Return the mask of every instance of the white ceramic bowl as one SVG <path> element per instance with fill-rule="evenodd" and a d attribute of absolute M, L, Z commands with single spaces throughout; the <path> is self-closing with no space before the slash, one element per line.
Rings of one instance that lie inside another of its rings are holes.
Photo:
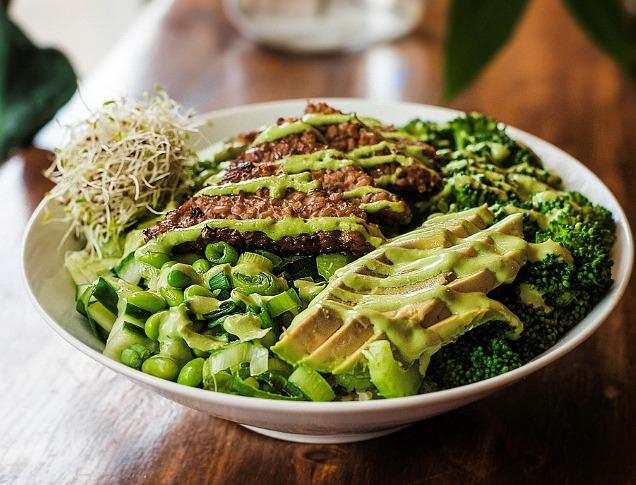
<path fill-rule="evenodd" d="M 633 243 L 629 225 L 622 209 L 609 189 L 586 167 L 556 147 L 522 131 L 510 128 L 509 133 L 535 150 L 547 167 L 560 173 L 567 188 L 579 190 L 593 201 L 610 208 L 617 222 L 617 240 L 614 250 L 614 286 L 591 313 L 551 349 L 524 366 L 500 376 L 458 388 L 410 397 L 376 401 L 323 403 L 276 401 L 223 394 L 184 386 L 156 378 L 132 369 L 101 354 L 103 344 L 89 333 L 80 315 L 75 312 L 72 284 L 63 266 L 63 251 L 74 248 L 75 241 L 68 241 L 59 252 L 50 252 L 67 229 L 62 223 L 44 224 L 43 215 L 46 204 L 41 203 L 34 213 L 26 230 L 23 252 L 23 267 L 28 289 L 36 307 L 53 330 L 73 346 L 90 357 L 135 382 L 186 406 L 245 425 L 264 434 L 293 441 L 306 442 L 337 443 L 363 440 L 383 435 L 416 421 L 440 414 L 477 400 L 534 372 L 568 353 L 592 334 L 617 304 L 627 285 L 633 263 Z M 279 117 L 300 114 L 304 106 L 304 99 L 252 105 L 218 111 L 201 116 L 201 120 L 206 122 L 201 131 L 200 145 L 267 124 Z M 335 99 L 326 101 L 346 111 L 355 111 L 397 124 L 418 117 L 439 121 L 447 120 L 457 115 L 456 111 L 411 103 L 381 102 L 353 99 Z M 52 211 L 58 209 L 49 204 Z"/>

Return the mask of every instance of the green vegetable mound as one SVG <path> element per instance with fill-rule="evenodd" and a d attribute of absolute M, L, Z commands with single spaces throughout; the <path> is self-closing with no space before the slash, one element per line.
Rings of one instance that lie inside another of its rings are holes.
<path fill-rule="evenodd" d="M 438 150 L 443 178 L 442 187 L 431 200 L 418 204 L 424 217 L 435 212 L 454 212 L 485 203 L 491 205 L 500 219 L 512 211 L 522 210 L 525 214 L 524 237 L 531 242 L 555 241 L 569 250 L 573 258 L 572 265 L 556 255 L 549 255 L 540 261 L 525 264 L 512 284 L 504 285 L 493 291 L 490 296 L 502 302 L 524 322 L 524 332 L 516 342 L 505 337 L 503 324 L 493 322 L 472 331 L 433 355 L 427 373 L 428 385 L 440 389 L 451 388 L 496 376 L 521 366 L 547 350 L 588 314 L 612 286 L 612 264 L 611 251 L 615 238 L 615 222 L 608 210 L 591 202 L 578 192 L 561 192 L 560 178 L 542 168 L 535 154 L 525 146 L 509 138 L 498 123 L 482 115 L 469 114 L 443 125 L 414 119 L 404 129 L 431 144 Z M 544 199 L 535 193 L 543 190 L 555 195 Z"/>

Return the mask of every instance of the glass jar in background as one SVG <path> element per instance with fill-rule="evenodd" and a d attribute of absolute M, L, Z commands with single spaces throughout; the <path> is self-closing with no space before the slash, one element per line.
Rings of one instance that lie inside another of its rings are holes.
<path fill-rule="evenodd" d="M 303 53 L 320 53 L 357 50 L 364 48 L 372 44 L 394 40 L 410 32 L 418 24 L 424 9 L 424 0 L 224 0 L 224 7 L 229 20 L 244 36 L 258 43 L 280 50 Z"/>

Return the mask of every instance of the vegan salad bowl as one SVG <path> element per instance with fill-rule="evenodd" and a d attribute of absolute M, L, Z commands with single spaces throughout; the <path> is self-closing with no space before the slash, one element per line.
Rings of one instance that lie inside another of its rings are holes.
<path fill-rule="evenodd" d="M 628 283 L 633 261 L 632 237 L 625 214 L 608 188 L 586 167 L 549 143 L 481 115 L 417 104 L 354 99 L 296 100 L 256 104 L 191 117 L 162 93 L 136 103 L 125 100 L 109 102 L 88 121 L 70 128 L 69 140 L 46 175 L 57 184 L 34 212 L 24 238 L 23 269 L 33 302 L 52 329 L 78 350 L 131 380 L 181 404 L 240 424 L 267 435 L 291 441 L 333 443 L 369 439 L 480 399 L 557 360 L 590 336 L 614 308 Z"/>

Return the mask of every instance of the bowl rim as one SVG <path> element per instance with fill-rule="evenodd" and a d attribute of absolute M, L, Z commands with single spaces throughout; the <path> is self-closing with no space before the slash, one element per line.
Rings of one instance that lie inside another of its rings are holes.
<path fill-rule="evenodd" d="M 205 401 L 209 404 L 239 408 L 246 411 L 279 411 L 287 413 L 300 414 L 310 412 L 324 414 L 351 414 L 363 412 L 383 412 L 416 408 L 448 401 L 462 400 L 469 396 L 482 396 L 513 383 L 533 373 L 564 356 L 585 341 L 596 331 L 618 304 L 624 294 L 630 279 L 634 260 L 633 238 L 629 222 L 622 207 L 613 193 L 597 175 L 576 159 L 551 143 L 517 128 L 507 126 L 512 138 L 520 137 L 536 146 L 540 145 L 575 164 L 588 177 L 605 188 L 615 206 L 617 219 L 617 227 L 621 228 L 625 237 L 623 250 L 626 254 L 627 267 L 621 281 L 616 281 L 606 297 L 610 299 L 596 305 L 603 305 L 601 311 L 592 321 L 586 322 L 590 317 L 589 313 L 577 326 L 586 323 L 582 331 L 559 347 L 554 346 L 534 359 L 518 368 L 497 376 L 470 384 L 444 390 L 404 397 L 362 401 L 345 401 L 323 402 L 274 400 L 229 394 L 185 386 L 140 372 L 103 355 L 69 333 L 48 314 L 34 295 L 27 276 L 26 253 L 27 242 L 34 226 L 49 201 L 45 197 L 33 212 L 26 226 L 21 245 L 21 272 L 30 300 L 49 327 L 65 341 L 94 360 L 129 379 L 171 395 L 177 394 L 190 401 Z M 344 103 L 360 103 L 394 109 L 421 109 L 445 116 L 460 115 L 462 111 L 432 105 L 410 102 L 344 97 L 311 97 L 315 101 L 322 101 L 333 104 Z M 193 125 L 211 121 L 212 118 L 244 114 L 259 109 L 279 109 L 307 102 L 307 98 L 298 98 L 255 103 L 205 112 L 192 118 Z"/>

